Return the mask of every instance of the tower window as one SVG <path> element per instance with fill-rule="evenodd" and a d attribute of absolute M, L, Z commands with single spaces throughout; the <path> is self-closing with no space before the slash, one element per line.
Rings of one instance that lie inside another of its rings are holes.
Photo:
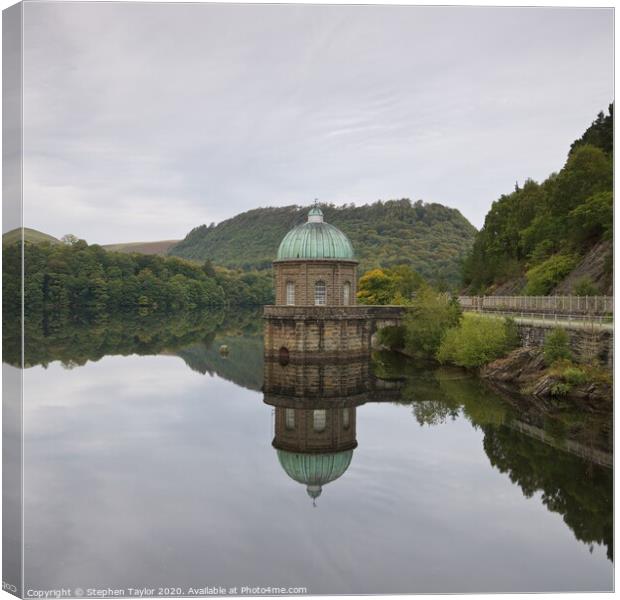
<path fill-rule="evenodd" d="M 325 430 L 326 426 L 326 409 L 318 409 L 313 411 L 313 429 L 317 432 L 321 432 Z"/>
<path fill-rule="evenodd" d="M 349 410 L 348 408 L 344 408 L 342 414 L 342 419 L 343 427 L 344 429 L 348 429 L 350 425 L 349 416 Z"/>
<path fill-rule="evenodd" d="M 315 284 L 315 305 L 326 305 L 326 285 L 324 281 L 317 281 Z"/>
<path fill-rule="evenodd" d="M 289 305 L 295 305 L 295 283 L 291 281 L 286 282 L 286 304 Z"/>
<path fill-rule="evenodd" d="M 351 292 L 351 283 L 347 281 L 345 281 L 343 287 L 343 305 L 348 305 L 350 304 Z"/>
<path fill-rule="evenodd" d="M 287 430 L 293 430 L 295 427 L 295 410 L 292 408 L 286 408 L 285 411 L 285 426 Z"/>

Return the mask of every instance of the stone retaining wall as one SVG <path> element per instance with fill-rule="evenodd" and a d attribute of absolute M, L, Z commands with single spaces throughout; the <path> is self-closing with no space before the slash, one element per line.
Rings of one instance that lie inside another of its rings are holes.
<path fill-rule="evenodd" d="M 264 326 L 265 354 L 268 358 L 278 358 L 286 354 L 289 360 L 295 360 L 295 356 L 306 356 L 310 354 L 320 354 L 324 360 L 334 359 L 344 353 L 350 358 L 355 355 L 364 356 L 371 350 L 372 337 L 378 327 L 399 324 L 404 311 L 403 306 L 281 306 L 271 305 L 264 308 Z"/>
<path fill-rule="evenodd" d="M 565 327 L 564 329 L 569 336 L 571 348 L 576 360 L 583 363 L 597 362 L 611 369 L 613 368 L 613 331 L 603 330 L 594 326 L 590 328 L 573 329 Z M 555 328 L 552 324 L 525 324 L 516 322 L 523 347 L 542 347 L 548 334 Z"/>

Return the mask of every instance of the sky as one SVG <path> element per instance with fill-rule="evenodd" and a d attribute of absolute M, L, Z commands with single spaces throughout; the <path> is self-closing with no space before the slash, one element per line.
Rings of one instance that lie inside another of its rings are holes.
<path fill-rule="evenodd" d="M 181 238 L 199 224 L 217 222 L 258 206 L 309 205 L 316 198 L 326 203 L 358 205 L 396 198 L 437 202 L 457 209 L 479 229 L 492 202 L 528 177 L 540 181 L 563 166 L 569 146 L 613 99 L 613 9 L 374 6 L 101 3 L 26 2 L 24 13 L 24 224 L 59 237 L 69 232 L 96 244 Z"/>

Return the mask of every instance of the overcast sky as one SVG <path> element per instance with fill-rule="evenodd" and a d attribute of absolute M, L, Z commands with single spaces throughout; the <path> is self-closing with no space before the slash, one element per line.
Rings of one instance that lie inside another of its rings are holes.
<path fill-rule="evenodd" d="M 257 206 L 310 204 L 316 196 L 323 202 L 363 204 L 381 199 L 409 197 L 456 207 L 478 228 L 494 199 L 528 177 L 540 180 L 564 164 L 568 146 L 613 99 L 613 13 L 611 9 L 326 6 L 82 3 L 26 3 L 24 30 L 24 169 L 25 225 L 59 236 L 71 232 L 94 243 L 182 238 L 195 225 L 220 221 Z"/>

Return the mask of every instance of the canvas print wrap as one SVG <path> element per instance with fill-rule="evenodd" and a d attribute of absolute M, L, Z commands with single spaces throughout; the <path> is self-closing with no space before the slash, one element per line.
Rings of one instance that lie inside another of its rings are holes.
<path fill-rule="evenodd" d="M 85 2 L 26 1 L 3 10 L 3 590 L 22 598 L 380 595 L 438 593 L 608 592 L 614 590 L 613 487 L 613 157 L 614 153 L 613 8 Z"/>

